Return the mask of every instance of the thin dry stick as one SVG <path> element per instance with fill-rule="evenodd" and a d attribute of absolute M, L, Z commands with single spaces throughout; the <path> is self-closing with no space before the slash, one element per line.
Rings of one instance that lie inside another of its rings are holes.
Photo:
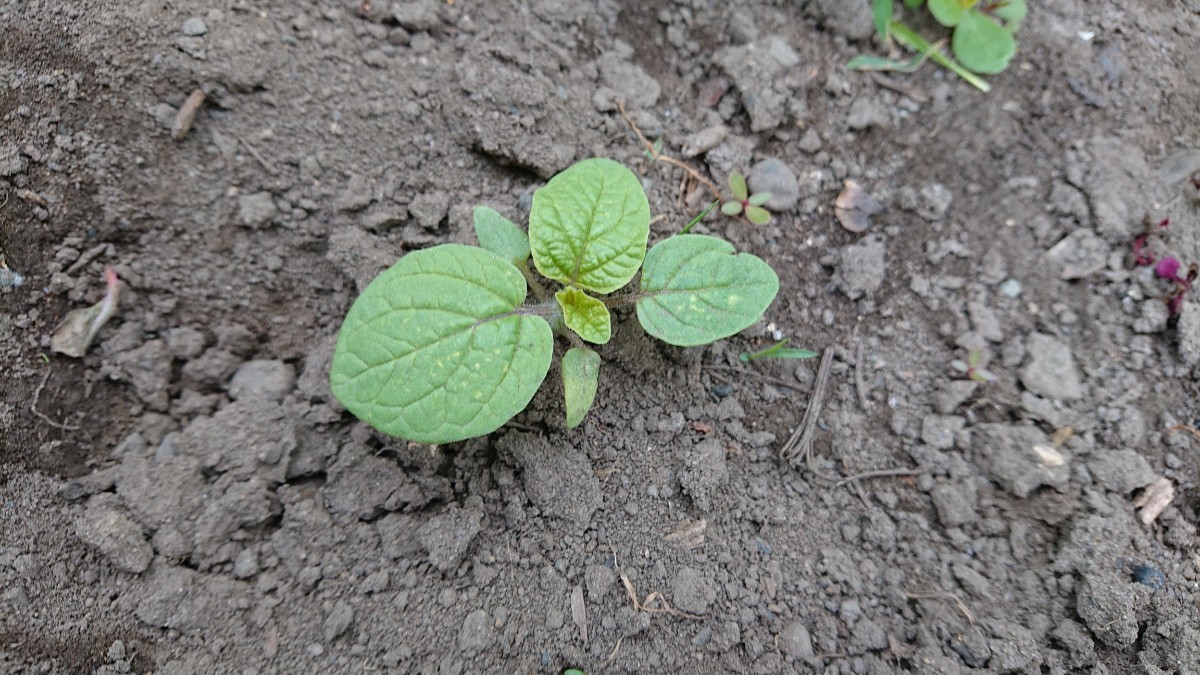
<path fill-rule="evenodd" d="M 923 599 L 948 600 L 952 600 L 973 627 L 976 623 L 973 615 L 962 600 L 955 594 L 947 592 L 934 592 L 914 593 L 906 591 L 905 594 L 908 599 L 918 600 Z"/>
<path fill-rule="evenodd" d="M 1168 428 L 1168 431 L 1184 431 L 1189 433 L 1194 436 L 1198 439 L 1200 439 L 1200 431 L 1193 427 L 1188 425 L 1180 424 Z"/>
<path fill-rule="evenodd" d="M 913 476 L 922 474 L 926 471 L 925 467 L 919 466 L 912 469 L 906 469 L 902 468 L 877 470 L 864 472 L 850 476 L 840 481 L 836 484 L 839 487 L 859 480 L 888 477 Z"/>
<path fill-rule="evenodd" d="M 681 169 L 706 188 L 716 199 L 720 199 L 720 191 L 714 183 L 687 164 L 670 156 L 664 154 L 655 149 L 653 145 L 640 130 L 626 111 L 622 101 L 616 100 L 616 106 L 627 124 L 635 134 L 654 160 L 675 166 Z"/>
<path fill-rule="evenodd" d="M 856 359 L 854 375 L 856 390 L 860 405 L 865 410 L 868 406 L 869 402 L 867 398 L 865 383 L 862 376 L 864 352 L 862 342 L 859 342 L 856 351 Z"/>
<path fill-rule="evenodd" d="M 652 592 L 646 596 L 644 601 L 639 602 L 631 581 L 621 572 L 620 577 L 635 611 L 644 611 L 650 613 L 663 613 L 682 618 L 701 621 L 706 620 L 707 616 L 691 614 L 672 608 L 659 591 Z M 654 602 L 661 603 L 660 607 L 647 606 Z"/>
<path fill-rule="evenodd" d="M 36 389 L 30 407 L 31 412 L 48 424 L 56 428 L 67 430 L 78 430 L 82 427 L 57 422 L 36 409 L 42 392 L 48 381 L 51 371 L 47 370 L 39 385 Z"/>
<path fill-rule="evenodd" d="M 797 456 L 803 456 L 806 462 L 811 470 L 811 446 L 812 438 L 823 403 L 832 365 L 834 349 L 828 346 L 823 353 L 811 399 L 800 424 L 779 452 L 784 459 L 790 462 Z"/>

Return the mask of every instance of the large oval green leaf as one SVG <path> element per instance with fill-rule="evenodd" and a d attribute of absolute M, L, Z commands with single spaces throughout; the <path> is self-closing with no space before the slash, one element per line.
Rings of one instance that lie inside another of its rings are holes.
<path fill-rule="evenodd" d="M 975 72 L 987 74 L 996 74 L 1006 69 L 1015 52 L 1016 43 L 1012 33 L 992 19 L 981 13 L 972 11 L 965 14 L 955 29 L 952 39 L 952 48 L 956 57 L 964 67 Z"/>
<path fill-rule="evenodd" d="M 516 268 L 493 253 L 479 248 L 450 244 L 410 253 L 370 283 L 350 309 L 338 337 L 330 375 L 333 394 L 352 413 L 386 434 L 424 443 L 446 443 L 490 433 L 526 407 L 546 375 L 552 355 L 553 339 L 550 326 L 543 318 L 519 313 L 527 291 L 525 279 Z"/>
<path fill-rule="evenodd" d="M 571 285 L 601 293 L 610 293 L 627 284 L 638 270 L 646 254 L 650 215 L 648 202 L 639 180 L 629 169 L 609 159 L 595 158 L 579 162 L 560 173 L 535 192 L 529 222 L 529 235 L 535 267 L 543 276 Z"/>
<path fill-rule="evenodd" d="M 708 236 L 688 234 L 671 237 L 651 248 L 645 259 L 637 308 L 639 321 L 648 333 L 672 345 L 691 346 L 706 344 L 739 332 L 759 319 L 777 294 L 779 286 L 778 277 L 767 263 L 749 253 L 736 254 L 733 246 L 723 240 Z"/>
<path fill-rule="evenodd" d="M 943 26 L 952 27 L 957 25 L 969 8 L 976 3 L 972 0 L 929 0 L 928 7 L 930 11 L 938 22 Z"/>

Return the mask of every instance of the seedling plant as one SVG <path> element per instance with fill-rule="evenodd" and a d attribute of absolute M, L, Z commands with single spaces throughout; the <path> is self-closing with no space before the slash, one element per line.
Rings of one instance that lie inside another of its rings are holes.
<path fill-rule="evenodd" d="M 1027 12 L 1026 0 L 927 0 L 904 0 L 905 6 L 911 10 L 925 5 L 938 23 L 952 30 L 950 42 L 954 58 L 941 53 L 941 42 L 931 43 L 907 25 L 893 18 L 894 10 L 893 0 L 872 0 L 872 10 L 875 27 L 880 36 L 888 41 L 892 39 L 919 54 L 912 60 L 896 60 L 866 55 L 857 57 L 847 64 L 851 68 L 867 70 L 893 70 L 912 72 L 928 57 L 986 93 L 991 87 L 977 74 L 997 74 L 1007 68 L 1016 50 L 1015 34 Z"/>
<path fill-rule="evenodd" d="M 739 354 L 739 360 L 744 363 L 762 359 L 808 359 L 818 357 L 819 353 L 807 349 L 787 347 L 791 338 L 786 338 L 758 352 L 743 352 Z"/>
<path fill-rule="evenodd" d="M 1194 262 L 1183 271 L 1183 266 L 1177 258 L 1169 256 L 1158 259 L 1151 246 L 1153 239 L 1165 239 L 1170 220 L 1166 218 L 1156 222 L 1146 217 L 1144 229 L 1132 242 L 1132 250 L 1135 266 L 1154 266 L 1154 273 L 1157 278 L 1164 279 L 1172 283 L 1172 289 L 1165 299 L 1170 317 L 1177 317 L 1181 310 L 1184 297 L 1200 275 L 1200 267 Z"/>
<path fill-rule="evenodd" d="M 772 194 L 768 192 L 749 194 L 748 188 L 745 177 L 739 171 L 733 171 L 728 178 L 729 187 L 734 198 L 723 203 L 721 209 L 726 215 L 735 216 L 743 213 L 750 222 L 757 225 L 764 225 L 770 221 L 772 215 L 763 205 L 771 199 Z"/>
<path fill-rule="evenodd" d="M 973 349 L 968 352 L 967 360 L 955 360 L 950 363 L 952 368 L 962 374 L 964 378 L 979 383 L 984 384 L 995 379 L 995 375 L 989 371 L 981 367 L 981 350 Z"/>
<path fill-rule="evenodd" d="M 633 305 L 640 325 L 654 337 L 676 346 L 700 346 L 732 335 L 758 320 L 778 292 L 778 277 L 768 264 L 716 237 L 678 233 L 648 249 L 650 206 L 636 175 L 609 159 L 587 159 L 565 170 L 535 192 L 526 232 L 488 207 L 477 207 L 473 221 L 480 247 L 448 243 L 408 254 L 368 285 L 346 314 L 335 349 L 330 378 L 333 394 L 351 412 L 385 434 L 436 445 L 491 433 L 526 407 L 550 370 L 556 333 L 569 342 L 560 366 L 568 428 L 579 426 L 596 398 L 601 357 L 589 345 L 603 345 L 611 339 L 611 308 Z M 555 282 L 561 287 L 552 293 L 543 280 Z M 637 288 L 625 288 L 641 272 Z"/>

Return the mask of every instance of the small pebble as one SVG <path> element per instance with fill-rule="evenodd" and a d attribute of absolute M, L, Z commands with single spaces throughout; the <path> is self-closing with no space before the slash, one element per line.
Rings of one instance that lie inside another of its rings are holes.
<path fill-rule="evenodd" d="M 1022 288 L 1020 282 L 1014 279 L 1008 279 L 1000 284 L 998 290 L 1003 295 L 1010 298 L 1016 298 L 1021 294 Z"/>
<path fill-rule="evenodd" d="M 734 387 L 729 384 L 719 384 L 712 387 L 711 392 L 717 397 L 722 399 L 733 393 Z"/>
<path fill-rule="evenodd" d="M 1131 567 L 1131 571 L 1133 576 L 1136 581 L 1155 590 L 1161 589 L 1166 585 L 1166 578 L 1164 573 L 1155 567 L 1148 565 L 1138 564 Z"/>
<path fill-rule="evenodd" d="M 184 35 L 191 37 L 198 37 L 204 35 L 209 31 L 204 21 L 198 17 L 192 17 L 184 21 L 182 27 L 182 31 Z"/>

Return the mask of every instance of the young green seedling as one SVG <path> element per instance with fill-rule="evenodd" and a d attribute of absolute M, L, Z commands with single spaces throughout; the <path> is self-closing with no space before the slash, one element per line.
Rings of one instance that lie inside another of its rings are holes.
<path fill-rule="evenodd" d="M 791 338 L 786 338 L 771 346 L 757 352 L 741 352 L 738 357 L 744 364 L 755 360 L 764 359 L 803 359 L 814 358 L 821 355 L 819 353 L 805 349 L 787 347 Z"/>
<path fill-rule="evenodd" d="M 714 237 L 691 234 L 675 235 L 647 249 L 650 215 L 648 201 L 635 174 L 608 159 L 588 159 L 566 169 L 534 193 L 527 234 L 493 210 L 482 206 L 475 210 L 475 229 L 482 248 L 448 243 L 408 254 L 368 285 L 349 310 L 337 339 L 330 375 L 333 394 L 352 413 L 386 434 L 430 444 L 453 442 L 493 432 L 527 406 L 549 371 L 556 332 L 570 342 L 561 365 L 568 428 L 579 425 L 595 400 L 601 356 L 585 343 L 604 344 L 612 337 L 610 308 L 634 304 L 639 322 L 649 334 L 677 347 L 702 345 L 733 335 L 758 320 L 778 292 L 778 277 L 766 262 Z M 541 276 L 563 287 L 551 295 L 534 271 Z M 609 296 L 627 285 L 641 271 L 638 288 Z M 525 302 L 531 287 L 535 298 Z"/>
<path fill-rule="evenodd" d="M 974 349 L 969 351 L 966 361 L 960 360 L 955 360 L 950 363 L 951 367 L 962 374 L 967 379 L 980 383 L 986 383 L 995 379 L 995 375 L 989 371 L 980 367 L 981 361 L 981 354 L 979 350 Z"/>
<path fill-rule="evenodd" d="M 750 222 L 759 225 L 764 225 L 770 221 L 771 213 L 763 206 L 773 196 L 768 192 L 749 194 L 746 180 L 740 172 L 734 171 L 728 178 L 729 186 L 734 198 L 723 203 L 721 209 L 726 215 L 735 216 L 744 213 Z"/>
<path fill-rule="evenodd" d="M 918 53 L 918 59 L 906 61 L 867 56 L 857 57 L 847 64 L 851 68 L 870 70 L 894 70 L 910 72 L 928 57 L 983 91 L 988 91 L 991 87 L 974 73 L 996 74 L 1007 68 L 1016 50 L 1015 34 L 1027 12 L 1025 0 L 928 0 L 928 10 L 940 24 L 952 29 L 951 48 L 957 61 L 941 54 L 940 43 L 930 43 L 905 24 L 893 19 L 893 0 L 872 0 L 872 12 L 877 33 L 886 40 L 893 39 Z M 925 0 L 903 0 L 907 8 L 915 9 L 925 4 Z"/>

